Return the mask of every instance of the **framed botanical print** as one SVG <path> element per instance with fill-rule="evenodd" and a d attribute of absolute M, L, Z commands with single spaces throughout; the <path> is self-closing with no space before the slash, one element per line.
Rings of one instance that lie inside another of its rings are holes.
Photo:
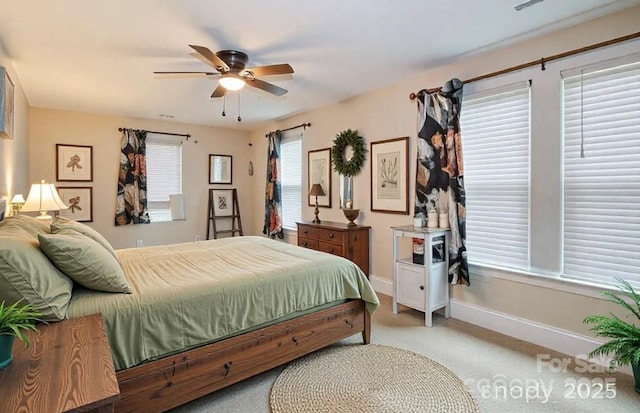
<path fill-rule="evenodd" d="M 93 179 L 93 167 L 92 146 L 71 145 L 61 144 L 56 144 L 56 180 L 61 182 L 68 181 L 80 181 L 91 182 Z"/>
<path fill-rule="evenodd" d="M 214 215 L 217 217 L 229 216 L 233 215 L 233 196 L 232 198 L 233 190 L 231 189 L 214 190 L 213 191 L 213 199 Z"/>
<path fill-rule="evenodd" d="M 320 184 L 326 196 L 318 196 L 318 206 L 331 208 L 331 148 L 323 148 L 325 149 L 312 150 L 308 152 L 308 187 L 311 188 L 313 184 Z M 315 196 L 308 195 L 308 206 L 315 206 Z"/>
<path fill-rule="evenodd" d="M 209 184 L 232 184 L 232 156 L 227 155 L 209 154 Z"/>
<path fill-rule="evenodd" d="M 12 139 L 14 135 L 14 85 L 7 72 L 5 67 L 0 67 L 0 137 Z"/>
<path fill-rule="evenodd" d="M 370 190 L 371 196 L 371 211 L 401 214 L 409 214 L 409 187 L 408 183 L 409 147 L 409 137 L 398 138 L 371 142 L 371 186 Z"/>
<path fill-rule="evenodd" d="M 92 187 L 58 187 L 57 190 L 64 203 L 70 207 L 66 210 L 60 210 L 59 215 L 63 217 L 75 220 L 79 222 L 92 222 Z"/>

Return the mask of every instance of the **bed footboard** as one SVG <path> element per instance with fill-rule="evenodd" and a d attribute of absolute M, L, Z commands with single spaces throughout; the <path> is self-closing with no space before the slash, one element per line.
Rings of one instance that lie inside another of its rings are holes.
<path fill-rule="evenodd" d="M 118 372 L 117 376 L 122 398 L 116 403 L 116 412 L 162 412 L 288 362 L 358 333 L 362 332 L 365 345 L 370 342 L 371 319 L 363 301 L 353 300 L 342 304 L 254 331 Z"/>

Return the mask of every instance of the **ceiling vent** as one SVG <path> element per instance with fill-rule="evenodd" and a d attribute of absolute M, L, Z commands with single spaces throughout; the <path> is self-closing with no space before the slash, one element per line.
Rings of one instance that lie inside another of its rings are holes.
<path fill-rule="evenodd" d="M 545 0 L 531 0 L 515 5 L 514 8 L 517 11 L 521 11 L 526 8 L 530 7 L 536 4 L 543 2 Z"/>

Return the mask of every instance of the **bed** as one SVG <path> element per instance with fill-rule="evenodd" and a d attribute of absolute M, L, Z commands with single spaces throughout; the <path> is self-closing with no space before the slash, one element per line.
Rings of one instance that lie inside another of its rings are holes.
<path fill-rule="evenodd" d="M 101 312 L 110 343 L 121 394 L 116 412 L 156 412 L 165 411 L 361 332 L 365 344 L 370 341 L 370 314 L 378 306 L 378 300 L 366 277 L 354 263 L 342 258 L 259 237 L 237 237 L 228 239 L 114 251 L 131 288 L 133 294 L 107 293 L 75 286 L 64 314 L 67 319 Z"/>

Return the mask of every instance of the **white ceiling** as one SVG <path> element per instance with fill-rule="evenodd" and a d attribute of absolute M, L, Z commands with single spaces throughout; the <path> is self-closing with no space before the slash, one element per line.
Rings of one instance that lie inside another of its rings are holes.
<path fill-rule="evenodd" d="M 0 41 L 14 65 L 31 106 L 157 119 L 162 114 L 174 115 L 174 121 L 236 128 L 253 129 L 260 123 L 332 103 L 393 83 L 395 79 L 410 77 L 479 49 L 494 47 L 571 25 L 638 4 L 640 0 L 548 0 L 517 13 L 512 6 L 525 0 L 251 0 L 229 1 L 199 0 L 0 0 Z M 163 79 L 153 76 L 152 71 L 207 71 L 212 69 L 192 56 L 189 44 L 202 45 L 212 50 L 235 49 L 249 53 L 249 66 L 290 63 L 296 71 L 294 75 L 261 77 L 290 91 L 280 98 L 247 86 L 240 94 L 242 123 L 237 122 L 237 98 L 234 92 L 227 94 L 227 117 L 221 117 L 222 99 L 210 99 L 217 80 L 204 78 Z"/>

